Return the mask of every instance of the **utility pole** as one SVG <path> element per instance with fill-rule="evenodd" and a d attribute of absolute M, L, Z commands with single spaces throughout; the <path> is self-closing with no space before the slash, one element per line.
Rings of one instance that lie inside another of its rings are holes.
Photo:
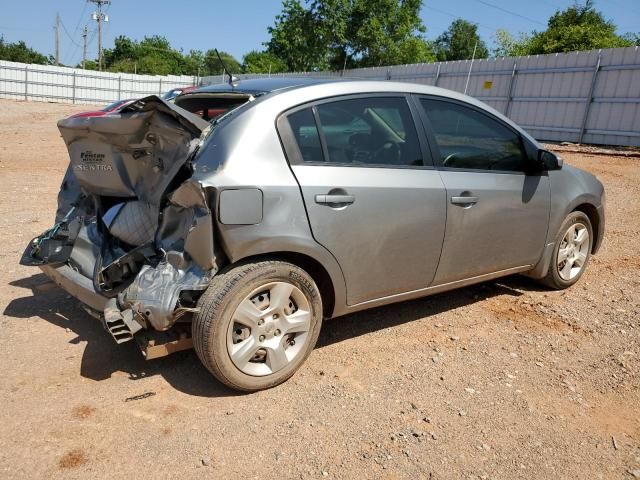
<path fill-rule="evenodd" d="M 86 25 L 85 24 L 82 35 L 83 41 L 83 51 L 82 68 L 84 71 L 85 67 L 87 54 L 87 43 L 88 29 Z"/>
<path fill-rule="evenodd" d="M 108 22 L 108 16 L 104 14 L 103 10 L 103 6 L 111 4 L 111 0 L 87 0 L 88 3 L 92 3 L 96 4 L 97 11 L 92 14 L 92 19 L 98 22 L 98 48 L 99 58 L 98 67 L 100 71 L 103 69 L 102 36 L 102 26 L 103 22 Z"/>
<path fill-rule="evenodd" d="M 59 35 L 60 27 L 60 17 L 58 13 L 56 15 L 56 21 L 54 26 L 55 36 L 55 65 L 58 66 L 60 62 L 59 63 L 60 57 L 60 39 Z"/>

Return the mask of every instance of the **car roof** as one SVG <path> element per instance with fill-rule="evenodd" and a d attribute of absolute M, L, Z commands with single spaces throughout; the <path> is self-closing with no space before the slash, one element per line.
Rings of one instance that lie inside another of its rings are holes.
<path fill-rule="evenodd" d="M 233 84 L 226 83 L 214 84 L 201 87 L 196 90 L 197 93 L 205 93 L 209 92 L 214 93 L 232 92 L 239 93 L 262 94 L 270 93 L 279 90 L 288 89 L 325 83 L 332 83 L 341 81 L 345 81 L 344 79 L 327 77 L 323 78 L 313 77 L 294 77 L 286 76 L 254 79 L 238 80 L 233 82 Z"/>

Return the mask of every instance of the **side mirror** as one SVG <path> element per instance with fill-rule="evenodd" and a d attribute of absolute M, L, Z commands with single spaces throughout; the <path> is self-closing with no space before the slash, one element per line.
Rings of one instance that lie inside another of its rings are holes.
<path fill-rule="evenodd" d="M 542 149 L 538 150 L 538 160 L 539 164 L 542 169 L 547 171 L 556 170 L 560 170 L 563 165 L 563 159 L 557 155 L 549 151 Z"/>

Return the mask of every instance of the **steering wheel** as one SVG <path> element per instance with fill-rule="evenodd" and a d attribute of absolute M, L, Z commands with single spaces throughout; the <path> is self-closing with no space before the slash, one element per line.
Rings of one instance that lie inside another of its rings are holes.
<path fill-rule="evenodd" d="M 377 149 L 373 152 L 373 156 L 374 160 L 378 163 L 389 164 L 397 164 L 400 162 L 401 152 L 399 145 L 395 142 L 390 140 L 387 140 Z"/>
<path fill-rule="evenodd" d="M 458 156 L 458 152 L 455 152 L 450 154 L 443 160 L 442 165 L 443 166 L 449 166 L 450 163 Z"/>

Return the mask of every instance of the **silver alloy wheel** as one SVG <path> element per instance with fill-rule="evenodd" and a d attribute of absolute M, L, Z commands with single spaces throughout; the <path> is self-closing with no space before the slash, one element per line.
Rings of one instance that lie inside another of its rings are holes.
<path fill-rule="evenodd" d="M 311 311 L 309 302 L 301 290 L 288 282 L 271 282 L 255 289 L 238 305 L 229 324 L 227 335 L 227 349 L 230 359 L 239 370 L 246 374 L 254 376 L 263 376 L 272 374 L 284 368 L 305 350 L 311 326 Z"/>
<path fill-rule="evenodd" d="M 558 251 L 557 262 L 558 273 L 562 280 L 569 281 L 575 278 L 582 270 L 586 262 L 590 245 L 588 228 L 582 223 L 578 222 L 570 226 L 566 232 L 562 240 Z"/>

